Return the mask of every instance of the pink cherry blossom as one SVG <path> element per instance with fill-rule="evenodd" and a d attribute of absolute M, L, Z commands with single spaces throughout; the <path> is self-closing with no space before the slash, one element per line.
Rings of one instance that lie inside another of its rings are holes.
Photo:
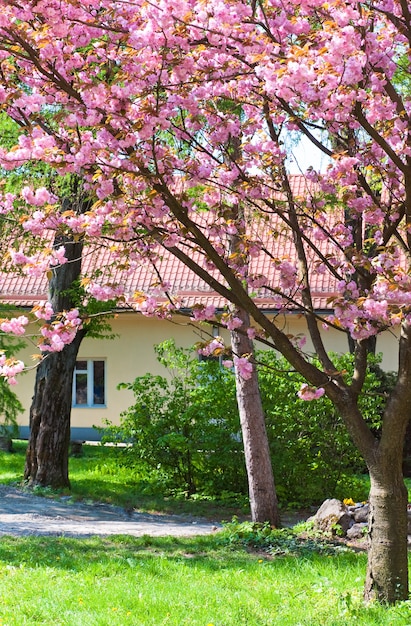
<path fill-rule="evenodd" d="M 212 340 L 204 347 L 200 349 L 199 350 L 199 354 L 203 355 L 204 356 L 213 356 L 216 351 L 220 351 L 224 350 L 224 343 L 221 337 L 217 337 Z"/>
<path fill-rule="evenodd" d="M 56 198 L 44 187 L 39 187 L 34 191 L 29 187 L 24 187 L 21 192 L 22 197 L 30 204 L 34 206 L 42 206 L 51 202 L 55 202 Z"/>
<path fill-rule="evenodd" d="M 228 316 L 228 317 L 222 320 L 222 321 L 226 326 L 229 330 L 234 330 L 242 326 L 243 324 L 242 320 L 239 318 L 234 316 Z"/>
<path fill-rule="evenodd" d="M 225 359 L 221 361 L 223 362 L 222 363 L 223 367 L 228 368 L 226 369 L 231 369 L 234 365 L 234 364 L 233 360 L 229 359 Z"/>
<path fill-rule="evenodd" d="M 248 328 L 247 329 L 247 334 L 248 338 L 252 340 L 256 338 L 257 333 L 255 328 L 251 327 L 250 327 Z"/>
<path fill-rule="evenodd" d="M 10 385 L 16 385 L 17 381 L 16 376 L 24 370 L 24 364 L 21 360 L 17 360 L 12 358 L 7 358 L 4 352 L 0 352 L 0 375 L 7 380 Z"/>
<path fill-rule="evenodd" d="M 309 386 L 308 384 L 304 383 L 301 387 L 297 394 L 300 399 L 305 401 L 309 401 L 317 399 L 323 396 L 325 392 L 324 388 L 314 388 Z"/>
<path fill-rule="evenodd" d="M 214 305 L 199 305 L 192 308 L 192 319 L 196 321 L 202 321 L 211 320 L 215 317 L 216 309 Z"/>
<path fill-rule="evenodd" d="M 0 328 L 3 332 L 12 334 L 17 335 L 24 335 L 25 331 L 25 328 L 29 322 L 28 318 L 23 315 L 0 323 Z"/>
<path fill-rule="evenodd" d="M 239 357 L 235 356 L 233 360 L 234 365 L 238 373 L 244 380 L 248 380 L 252 377 L 253 369 L 253 364 L 245 357 Z"/>
<path fill-rule="evenodd" d="M 411 229 L 402 212 L 408 201 L 410 95 L 403 90 L 393 98 L 399 49 L 409 52 L 409 42 L 399 24 L 407 23 L 403 2 L 389 0 L 362 8 L 352 2 L 305 0 L 268 3 L 267 11 L 242 0 L 202 2 L 194 0 L 125 3 L 64 1 L 39 3 L 0 2 L 0 57 L 13 60 L 4 64 L 0 94 L 0 108 L 19 123 L 21 132 L 12 149 L 0 148 L 0 163 L 7 172 L 38 160 L 57 174 L 76 174 L 83 182 L 83 191 L 93 199 L 87 211 L 63 210 L 52 186 L 25 184 L 19 194 L 1 193 L 0 212 L 10 219 L 17 218 L 26 238 L 9 255 L 26 276 L 40 277 L 66 261 L 63 248 L 51 249 L 49 243 L 55 232 L 83 236 L 86 247 L 103 238 L 119 246 L 112 254 L 112 270 L 154 265 L 166 274 L 170 251 L 184 257 L 183 262 L 204 278 L 204 294 L 220 297 L 226 310 L 242 301 L 253 314 L 256 327 L 262 327 L 256 309 L 266 303 L 277 309 L 275 322 L 265 316 L 264 340 L 276 348 L 279 337 L 302 357 L 301 345 L 289 337 L 279 317 L 300 307 L 304 318 L 319 301 L 335 308 L 328 322 L 360 340 L 409 322 L 411 284 L 407 235 Z M 88 293 L 97 299 L 127 301 L 142 314 L 166 317 L 190 300 L 192 320 L 215 320 L 216 309 L 201 302 L 191 307 L 192 278 L 189 272 L 175 295 L 161 275 L 156 286 L 145 285 L 145 294 L 129 297 L 125 285 L 111 281 L 109 271 L 106 278 L 89 276 Z M 312 127 L 321 130 L 316 141 L 327 158 L 324 167 L 311 166 L 300 190 L 294 189 L 287 168 L 287 135 L 309 138 Z M 81 321 L 74 314 L 44 326 L 44 349 L 58 348 L 71 339 Z M 223 314 L 220 321 L 230 330 L 242 329 L 238 317 Z M 34 312 L 35 319 L 47 322 L 54 318 L 48 307 Z M 34 56 L 28 55 L 24 42 L 29 42 Z M 234 108 L 223 107 L 220 102 L 233 102 Z"/>
<path fill-rule="evenodd" d="M 86 292 L 96 299 L 100 301 L 104 301 L 113 300 L 119 298 L 124 295 L 124 285 L 106 284 L 100 284 L 96 282 L 90 282 L 86 288 Z"/>
<path fill-rule="evenodd" d="M 51 319 L 54 313 L 52 305 L 50 302 L 46 302 L 43 306 L 39 307 L 35 307 L 33 310 L 34 314 L 37 319 L 42 319 L 48 321 Z"/>

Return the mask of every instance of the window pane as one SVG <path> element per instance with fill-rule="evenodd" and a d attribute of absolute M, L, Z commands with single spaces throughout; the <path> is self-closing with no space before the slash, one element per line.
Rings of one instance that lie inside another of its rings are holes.
<path fill-rule="evenodd" d="M 87 404 L 87 373 L 75 373 L 75 400 L 76 404 Z"/>
<path fill-rule="evenodd" d="M 76 370 L 87 370 L 87 361 L 83 360 L 79 361 L 76 361 Z"/>
<path fill-rule="evenodd" d="M 105 380 L 104 369 L 105 361 L 94 361 L 93 366 L 94 364 L 93 397 L 93 403 L 98 405 L 105 404 Z"/>

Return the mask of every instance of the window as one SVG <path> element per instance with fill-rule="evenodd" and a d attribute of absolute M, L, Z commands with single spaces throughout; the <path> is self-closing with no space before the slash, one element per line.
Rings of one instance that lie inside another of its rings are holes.
<path fill-rule="evenodd" d="M 78 360 L 75 367 L 73 385 L 73 406 L 78 407 L 96 407 L 105 405 L 106 401 L 105 382 L 105 361 L 99 360 L 88 359 L 86 360 Z"/>

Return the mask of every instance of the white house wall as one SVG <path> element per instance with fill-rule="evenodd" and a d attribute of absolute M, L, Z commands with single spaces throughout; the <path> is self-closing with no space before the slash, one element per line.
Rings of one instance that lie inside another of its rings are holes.
<path fill-rule="evenodd" d="M 118 383 L 131 382 L 138 376 L 150 373 L 166 375 L 166 371 L 157 361 L 153 346 L 173 336 L 177 346 L 189 347 L 202 339 L 206 340 L 206 334 L 200 328 L 196 329 L 183 316 L 172 321 L 154 319 L 131 313 L 123 313 L 111 320 L 112 332 L 118 335 L 113 339 L 91 339 L 86 337 L 82 342 L 77 360 L 93 359 L 106 361 L 106 406 L 91 408 L 72 408 L 71 423 L 75 438 L 82 438 L 81 430 L 86 429 L 83 434 L 96 439 L 97 433 L 92 430 L 92 426 L 102 426 L 107 419 L 119 424 L 120 414 L 133 403 L 133 395 L 129 390 L 117 390 Z M 32 369 L 20 377 L 18 386 L 14 388 L 25 410 L 19 421 L 22 437 L 28 435 L 29 410 L 33 394 L 36 370 Z M 30 363 L 30 356 L 34 351 L 32 347 L 18 354 L 26 363 Z"/>
<path fill-rule="evenodd" d="M 138 376 L 149 373 L 166 375 L 166 371 L 157 361 L 153 346 L 173 336 L 177 346 L 189 347 L 201 339 L 206 339 L 206 332 L 199 327 L 195 329 L 184 317 L 176 317 L 173 322 L 145 317 L 139 314 L 123 313 L 111 322 L 113 332 L 118 335 L 114 340 L 85 338 L 81 345 L 78 360 L 93 359 L 104 360 L 106 364 L 106 405 L 98 408 L 72 408 L 72 438 L 95 439 L 100 438 L 92 426 L 103 426 L 106 419 L 119 424 L 120 413 L 133 403 L 133 396 L 130 391 L 117 389 L 118 383 L 131 382 Z M 34 369 L 20 377 L 18 386 L 14 388 L 25 410 L 19 421 L 23 438 L 28 436 L 29 410 L 34 389 L 35 371 Z M 396 369 L 397 349 L 396 340 L 392 335 L 387 334 L 378 340 L 377 350 L 384 353 L 383 366 L 387 371 Z M 324 334 L 327 350 L 342 353 L 348 350 L 346 334 L 331 330 Z M 286 319 L 277 321 L 287 332 L 294 335 L 305 335 L 304 319 L 298 315 L 290 315 Z M 27 348 L 20 355 L 27 363 L 33 350 Z M 312 348 L 308 341 L 305 348 L 309 352 Z"/>

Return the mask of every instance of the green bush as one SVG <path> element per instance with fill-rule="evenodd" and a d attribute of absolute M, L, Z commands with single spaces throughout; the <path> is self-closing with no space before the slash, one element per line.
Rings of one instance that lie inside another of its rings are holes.
<path fill-rule="evenodd" d="M 169 340 L 155 347 L 159 362 L 169 370 L 170 378 L 149 374 L 136 378 L 134 382 L 120 385 L 120 388 L 133 390 L 135 403 L 124 413 L 119 428 L 109 423 L 103 440 L 123 440 L 133 444 L 124 451 L 128 462 L 143 465 L 151 469 L 166 489 L 181 490 L 190 495 L 198 491 L 214 495 L 227 491 L 242 492 L 247 488 L 238 415 L 232 374 L 214 361 L 200 361 L 193 356 L 193 349 L 176 348 L 174 341 Z"/>
<path fill-rule="evenodd" d="M 104 439 L 128 441 L 132 444 L 125 452 L 125 462 L 143 466 L 156 476 L 159 489 L 216 495 L 226 492 L 247 493 L 246 478 L 233 373 L 213 361 L 199 361 L 192 350 L 179 348 L 170 340 L 155 347 L 159 362 L 169 370 L 170 378 L 148 374 L 120 387 L 133 390 L 135 402 L 124 414 L 119 428 L 109 423 Z M 364 463 L 351 441 L 346 429 L 330 401 L 325 397 L 309 402 L 301 401 L 296 394 L 304 381 L 283 359 L 268 351 L 258 353 L 260 385 L 278 497 L 282 506 L 301 506 L 316 504 L 329 497 L 364 499 L 363 484 L 356 476 L 366 471 Z M 360 405 L 365 417 L 374 430 L 378 429 L 384 398 L 381 387 L 387 382 L 381 378 L 378 359 L 374 359 L 365 383 L 364 393 Z M 339 369 L 349 374 L 352 369 L 352 356 L 345 355 L 332 358 Z"/>
<path fill-rule="evenodd" d="M 263 351 L 257 356 L 262 364 L 259 371 L 259 378 L 278 496 L 281 502 L 292 506 L 317 503 L 329 497 L 363 497 L 362 481 L 358 481 L 357 474 L 366 472 L 365 464 L 352 442 L 345 426 L 329 399 L 325 397 L 309 402 L 298 399 L 297 393 L 305 379 L 290 368 L 285 360 L 276 356 L 273 352 Z M 385 398 L 382 392 L 377 358 L 370 357 L 372 365 L 366 379 L 360 405 L 363 415 L 374 430 L 378 429 Z M 341 372 L 352 373 L 352 356 L 348 354 L 340 356 L 333 355 L 333 361 Z"/>
<path fill-rule="evenodd" d="M 23 408 L 17 396 L 13 391 L 9 383 L 2 377 L 0 377 L 0 437 L 7 438 L 18 437 L 18 425 L 17 420 L 19 413 L 23 413 Z M 9 337 L 6 333 L 0 332 L 0 353 L 5 353 L 7 357 L 11 353 L 15 354 L 25 345 L 22 341 L 13 337 Z M 0 316 L 3 309 L 9 312 L 5 307 L 0 306 Z"/>

